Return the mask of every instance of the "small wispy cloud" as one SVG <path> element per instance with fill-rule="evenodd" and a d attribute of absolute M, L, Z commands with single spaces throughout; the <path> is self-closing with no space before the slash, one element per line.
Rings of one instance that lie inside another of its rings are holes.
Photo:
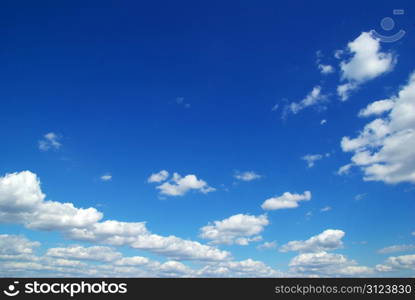
<path fill-rule="evenodd" d="M 242 181 L 251 181 L 256 180 L 261 178 L 262 176 L 258 174 L 253 171 L 238 172 L 238 171 L 234 174 L 234 178 L 235 178 Z"/>
<path fill-rule="evenodd" d="M 320 125 L 324 125 L 328 122 L 327 121 L 326 119 L 323 119 L 320 121 Z"/>
<path fill-rule="evenodd" d="M 334 67 L 330 65 L 319 64 L 318 67 L 321 73 L 322 74 L 326 75 L 327 74 L 334 73 Z"/>
<path fill-rule="evenodd" d="M 264 243 L 257 246 L 256 248 L 259 250 L 267 250 L 276 249 L 278 245 L 277 245 L 276 241 L 271 241 L 273 242 L 264 242 Z"/>
<path fill-rule="evenodd" d="M 332 208 L 331 206 L 327 206 L 323 207 L 321 210 L 320 208 L 320 212 L 327 212 L 333 209 Z"/>
<path fill-rule="evenodd" d="M 279 104 L 276 104 L 272 107 L 271 111 L 275 111 L 278 110 L 279 106 Z"/>
<path fill-rule="evenodd" d="M 337 172 L 337 175 L 342 175 L 349 174 L 350 170 L 353 166 L 353 164 L 347 164 L 345 165 L 340 167 Z"/>
<path fill-rule="evenodd" d="M 38 146 L 39 150 L 43 151 L 47 151 L 51 149 L 57 150 L 63 145 L 59 142 L 60 138 L 57 134 L 56 134 L 52 132 L 45 134 L 42 139 L 38 141 Z"/>
<path fill-rule="evenodd" d="M 302 157 L 301 158 L 301 159 L 306 161 L 307 163 L 307 167 L 310 168 L 314 167 L 316 161 L 323 159 L 325 157 L 329 157 L 330 155 L 331 154 L 327 153 L 323 155 L 321 154 L 308 154 Z"/>
<path fill-rule="evenodd" d="M 333 66 L 330 66 L 332 65 L 322 63 L 322 61 L 324 57 L 323 52 L 320 50 L 319 49 L 316 53 L 316 64 L 321 73 L 322 74 L 324 75 L 332 73 L 335 71 Z"/>
<path fill-rule="evenodd" d="M 305 98 L 298 102 L 293 102 L 285 106 L 283 111 L 282 118 L 285 119 L 289 113 L 296 114 L 300 112 L 302 110 L 308 107 L 318 105 L 326 101 L 327 99 L 327 95 L 321 93 L 322 89 L 321 86 L 317 85 L 317 86 L 313 87 L 312 91 L 308 94 L 307 94 Z"/>
<path fill-rule="evenodd" d="M 353 198 L 357 201 L 359 201 L 363 199 L 367 196 L 367 193 L 360 193 L 362 194 L 358 194 Z"/>
<path fill-rule="evenodd" d="M 415 245 L 413 244 L 404 244 L 402 245 L 394 245 L 380 249 L 379 251 L 378 249 L 378 253 L 382 254 L 386 254 L 398 252 L 406 252 L 415 250 Z"/>
<path fill-rule="evenodd" d="M 183 97 L 178 97 L 177 96 L 176 101 L 177 104 L 182 106 L 186 108 L 190 108 L 191 105 L 190 104 L 185 102 L 185 98 Z"/>
<path fill-rule="evenodd" d="M 101 181 L 108 181 L 112 180 L 112 175 L 108 173 L 105 174 L 100 177 Z"/>

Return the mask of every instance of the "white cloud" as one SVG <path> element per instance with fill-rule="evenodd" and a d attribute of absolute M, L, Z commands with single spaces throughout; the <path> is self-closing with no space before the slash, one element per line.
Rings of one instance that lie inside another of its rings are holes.
<path fill-rule="evenodd" d="M 203 262 L 199 269 L 193 269 L 183 263 L 176 260 L 170 260 L 162 263 L 142 256 L 123 257 L 120 253 L 109 247 L 99 246 L 86 247 L 80 246 L 72 246 L 46 249 L 44 255 L 39 256 L 33 255 L 31 248 L 40 246 L 39 242 L 30 241 L 22 236 L 1 235 L 0 239 L 0 258 L 1 262 L 0 275 L 4 277 L 28 276 L 35 277 L 149 277 L 280 277 L 282 273 L 266 265 L 262 262 L 249 259 L 241 261 L 211 261 Z M 1 241 L 10 242 L 18 241 L 19 245 L 3 245 Z M 9 255 L 1 255 L 5 252 Z"/>
<path fill-rule="evenodd" d="M 71 203 L 63 203 L 52 201 L 43 201 L 31 214 L 27 214 L 25 217 L 24 223 L 27 228 L 42 230 L 64 230 L 72 228 L 82 228 L 95 223 L 103 217 L 103 214 L 94 208 L 77 208 Z"/>
<path fill-rule="evenodd" d="M 388 99 L 386 100 L 382 100 L 376 101 L 370 104 L 364 109 L 359 112 L 359 116 L 362 117 L 367 117 L 375 115 L 380 115 L 386 112 L 391 110 L 395 104 L 394 101 Z"/>
<path fill-rule="evenodd" d="M 177 104 L 182 106 L 186 108 L 190 108 L 191 105 L 189 103 L 185 103 L 184 99 L 185 101 L 185 98 L 183 97 L 178 97 L 177 96 L 176 101 Z"/>
<path fill-rule="evenodd" d="M 303 253 L 296 256 L 291 260 L 289 264 L 291 272 L 300 276 L 308 275 L 323 276 L 352 276 L 365 275 L 373 273 L 373 269 L 365 266 L 360 266 L 353 260 L 349 260 L 346 256 L 339 254 L 328 253 L 324 251 L 309 253 Z"/>
<path fill-rule="evenodd" d="M 382 272 L 398 271 L 399 270 L 406 269 L 415 270 L 415 254 L 409 254 L 411 255 L 394 256 L 390 257 L 386 260 L 384 264 L 377 265 L 376 267 L 377 271 Z"/>
<path fill-rule="evenodd" d="M 337 59 L 341 59 L 342 55 L 344 54 L 344 50 L 336 50 L 334 53 L 334 57 Z"/>
<path fill-rule="evenodd" d="M 247 259 L 242 261 L 237 261 L 223 262 L 216 264 L 211 264 L 204 267 L 197 272 L 197 277 L 281 277 L 282 273 L 264 264 L 263 262 L 250 259 Z"/>
<path fill-rule="evenodd" d="M 46 255 L 49 256 L 59 258 L 81 260 L 99 261 L 106 262 L 110 262 L 122 257 L 121 253 L 115 251 L 113 248 L 102 246 L 83 247 L 83 246 L 74 245 L 69 247 L 61 248 L 51 248 L 47 250 Z"/>
<path fill-rule="evenodd" d="M 216 244 L 229 244 L 248 245 L 252 241 L 258 241 L 262 238 L 258 236 L 269 223 L 268 219 L 266 215 L 253 216 L 251 215 L 237 214 L 221 221 L 215 221 L 211 224 L 205 226 L 200 229 L 200 236 L 205 239 L 211 240 L 211 243 Z"/>
<path fill-rule="evenodd" d="M 340 62 L 340 67 L 342 75 L 342 80 L 347 82 L 339 86 L 337 90 L 339 95 L 344 102 L 349 96 L 351 91 L 357 88 L 361 84 L 369 80 L 371 80 L 383 74 L 392 70 L 397 59 L 390 53 L 380 52 L 380 41 L 376 39 L 368 32 L 362 32 L 360 36 L 353 41 L 348 43 L 348 52 L 354 56 L 349 60 L 344 60 Z"/>
<path fill-rule="evenodd" d="M 283 113 L 283 117 L 284 117 L 289 113 L 297 114 L 299 112 L 307 107 L 312 106 L 319 104 L 323 102 L 327 99 L 327 96 L 321 93 L 321 86 L 315 86 L 309 94 L 303 99 L 299 102 L 293 102 L 286 106 Z"/>
<path fill-rule="evenodd" d="M 262 209 L 267 210 L 274 210 L 291 208 L 295 208 L 299 206 L 298 202 L 303 201 L 307 201 L 311 200 L 311 193 L 310 191 L 306 191 L 302 194 L 291 194 L 290 192 L 286 192 L 282 195 L 278 197 L 268 198 L 270 199 L 265 200 L 263 204 L 261 205 Z"/>
<path fill-rule="evenodd" d="M 83 227 L 94 223 L 102 218 L 102 213 L 98 212 L 95 208 L 76 208 L 70 203 L 62 203 L 51 201 L 44 201 L 45 197 L 40 188 L 40 182 L 35 174 L 28 171 L 24 171 L 19 173 L 6 174 L 6 176 L 0 178 L 0 220 L 3 222 L 9 222 L 23 224 L 28 228 L 46 230 L 61 230 L 66 228 Z"/>
<path fill-rule="evenodd" d="M 271 111 L 275 111 L 278 110 L 279 106 L 279 104 L 276 104 L 272 107 Z"/>
<path fill-rule="evenodd" d="M 377 251 L 381 254 L 386 254 L 398 252 L 404 252 L 411 251 L 415 250 L 415 245 L 413 244 L 406 244 L 408 245 L 402 244 L 404 245 L 394 245 L 383 248 Z"/>
<path fill-rule="evenodd" d="M 69 238 L 75 240 L 106 244 L 115 245 L 125 245 L 134 242 L 137 236 L 149 234 L 145 222 L 123 222 L 112 220 L 107 220 L 102 222 L 96 223 L 84 228 L 74 228 L 66 232 L 65 235 Z"/>
<path fill-rule="evenodd" d="M 99 178 L 103 181 L 110 181 L 112 179 L 112 175 L 110 174 L 105 174 L 103 175 Z"/>
<path fill-rule="evenodd" d="M 58 137 L 55 133 L 51 132 L 46 134 L 43 136 L 43 139 L 39 140 L 38 143 L 39 150 L 43 151 L 47 151 L 51 149 L 55 149 L 56 150 L 60 148 L 61 147 L 61 143 L 59 141 L 60 137 Z"/>
<path fill-rule="evenodd" d="M 1 214 L 5 215 L 10 214 L 10 215 L 17 214 L 21 212 L 29 212 L 33 210 L 33 208 L 41 204 L 45 197 L 40 188 L 40 183 L 35 174 L 34 174 L 29 171 L 24 171 L 19 173 L 6 174 L 4 177 L 0 177 L 0 208 Z M 5 219 L 3 216 L 1 220 Z"/>
<path fill-rule="evenodd" d="M 335 70 L 333 66 L 326 64 L 321 63 L 323 59 L 324 54 L 323 56 L 322 50 L 321 52 L 320 50 L 316 52 L 316 64 L 321 73 L 321 74 L 326 75 L 334 72 Z"/>
<path fill-rule="evenodd" d="M 168 178 L 169 174 L 166 170 L 159 171 L 161 172 L 151 174 L 147 181 L 150 183 L 159 183 L 164 181 Z"/>
<path fill-rule="evenodd" d="M 377 264 L 375 267 L 375 269 L 376 271 L 381 273 L 384 272 L 389 272 L 393 271 L 393 268 L 390 266 L 381 264 Z"/>
<path fill-rule="evenodd" d="M 198 242 L 182 239 L 175 236 L 168 236 L 166 237 L 151 233 L 147 229 L 144 222 L 139 222 L 133 223 L 129 222 L 109 221 L 105 221 L 84 229 L 73 229 L 65 234 L 69 238 L 75 240 L 119 246 L 127 245 L 133 248 L 147 251 L 169 257 L 173 259 L 188 260 L 215 261 L 230 259 L 230 253 L 226 251 L 222 251 L 214 247 L 204 245 Z"/>
<path fill-rule="evenodd" d="M 163 277 L 181 277 L 179 276 L 189 277 L 193 272 L 194 271 L 182 263 L 177 261 L 168 261 L 160 265 L 159 270 Z"/>
<path fill-rule="evenodd" d="M 349 98 L 352 91 L 358 88 L 359 85 L 357 83 L 351 82 L 347 82 L 349 83 L 342 84 L 337 87 L 337 93 L 342 101 L 346 101 Z"/>
<path fill-rule="evenodd" d="M 332 210 L 332 207 L 328 206 L 326 206 L 321 209 L 319 210 L 322 212 L 326 212 Z"/>
<path fill-rule="evenodd" d="M 326 119 L 322 119 L 320 123 L 320 125 L 324 125 L 328 122 L 327 121 Z"/>
<path fill-rule="evenodd" d="M 367 196 L 367 193 L 360 193 L 362 194 L 358 194 L 353 198 L 357 201 L 359 201 L 363 199 Z"/>
<path fill-rule="evenodd" d="M 308 168 L 312 168 L 315 164 L 316 161 L 321 160 L 324 156 L 320 154 L 308 154 L 302 157 L 301 158 L 301 159 L 306 161 L 307 162 L 307 166 Z"/>
<path fill-rule="evenodd" d="M 364 171 L 364 180 L 369 181 L 382 181 L 386 183 L 415 182 L 415 147 L 415 103 L 413 100 L 415 97 L 415 72 L 410 77 L 409 81 L 406 86 L 402 87 L 398 95 L 391 98 L 389 103 L 394 102 L 393 107 L 387 115 L 382 118 L 377 118 L 366 125 L 356 138 L 343 137 L 341 144 L 343 152 L 354 152 L 351 164 L 358 166 Z"/>
<path fill-rule="evenodd" d="M 277 247 L 277 243 L 274 241 L 270 242 L 266 242 L 262 244 L 257 246 L 258 251 L 259 250 L 263 250 L 276 249 Z"/>
<path fill-rule="evenodd" d="M 0 255 L 13 255 L 28 254 L 32 254 L 34 249 L 40 246 L 40 242 L 33 242 L 22 236 L 16 235 L 0 234 Z"/>
<path fill-rule="evenodd" d="M 411 233 L 413 234 L 411 235 L 415 236 L 415 231 Z"/>
<path fill-rule="evenodd" d="M 242 181 L 254 181 L 252 180 L 260 179 L 262 176 L 258 174 L 253 171 L 247 171 L 243 172 L 237 172 L 234 174 L 234 178 L 235 178 Z"/>
<path fill-rule="evenodd" d="M 158 254 L 163 255 L 176 260 L 187 260 L 210 261 L 221 261 L 230 259 L 231 255 L 228 251 L 223 251 L 211 246 L 205 245 L 195 241 L 186 240 L 173 236 L 168 236 L 166 237 L 154 234 L 147 235 L 142 235 L 137 237 L 135 242 L 131 243 L 130 246 L 137 249 L 149 251 Z"/>
<path fill-rule="evenodd" d="M 0 179 L 0 219 L 2 223 L 23 224 L 26 228 L 49 231 L 55 230 L 61 232 L 69 239 L 80 241 L 86 241 L 103 244 L 120 246 L 124 245 L 162 255 L 175 259 L 210 261 L 226 260 L 230 258 L 230 253 L 198 242 L 183 239 L 173 236 L 166 237 L 154 234 L 148 231 L 144 222 L 123 222 L 107 220 L 103 222 L 99 222 L 104 215 L 94 208 L 77 208 L 71 203 L 63 203 L 52 201 L 44 201 L 45 197 L 40 188 L 40 182 L 35 174 L 28 171 L 18 173 L 8 174 Z"/>
<path fill-rule="evenodd" d="M 131 257 L 124 257 L 119 259 L 114 262 L 115 265 L 128 266 L 139 266 L 146 265 L 150 263 L 150 261 L 148 258 L 140 256 L 135 256 Z"/>
<path fill-rule="evenodd" d="M 347 164 L 339 168 L 339 170 L 337 172 L 338 175 L 343 175 L 348 174 L 350 170 L 353 166 L 353 164 Z"/>
<path fill-rule="evenodd" d="M 199 191 L 203 193 L 207 193 L 212 192 L 216 190 L 215 188 L 211 187 L 204 181 L 191 174 L 184 177 L 180 176 L 178 173 L 174 173 L 172 178 L 169 182 L 165 182 L 157 187 L 162 195 L 173 196 L 181 196 L 185 194 L 191 190 L 195 190 Z"/>
<path fill-rule="evenodd" d="M 295 251 L 304 252 L 316 252 L 327 251 L 337 249 L 343 246 L 342 238 L 344 237 L 345 233 L 344 231 L 340 230 L 327 229 L 321 233 L 308 239 L 304 241 L 291 241 L 284 245 L 279 248 L 281 252 Z"/>
<path fill-rule="evenodd" d="M 334 70 L 333 66 L 330 65 L 318 64 L 318 67 L 321 73 L 324 74 L 329 74 L 334 72 Z"/>

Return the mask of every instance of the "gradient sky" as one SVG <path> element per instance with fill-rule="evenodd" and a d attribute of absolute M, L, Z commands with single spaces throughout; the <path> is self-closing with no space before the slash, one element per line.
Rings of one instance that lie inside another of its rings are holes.
<path fill-rule="evenodd" d="M 415 58 L 415 3 L 411 1 L 347 1 L 342 5 L 320 1 L 255 1 L 155 1 L 139 3 L 132 1 L 3 1 L 0 5 L 0 119 L 2 126 L 0 135 L 0 276 L 239 276 L 415 276 Z M 373 29 L 384 35 L 393 35 L 402 29 L 407 33 L 394 43 L 381 42 L 370 33 Z M 386 16 L 395 20 L 395 27 L 387 32 L 380 23 Z M 405 14 L 394 14 L 394 9 L 403 9 Z"/>

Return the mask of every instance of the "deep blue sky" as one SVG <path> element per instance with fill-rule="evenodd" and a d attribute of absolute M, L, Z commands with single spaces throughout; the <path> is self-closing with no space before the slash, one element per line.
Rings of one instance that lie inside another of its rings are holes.
<path fill-rule="evenodd" d="M 414 183 L 404 182 L 393 185 L 380 181 L 364 182 L 362 172 L 357 169 L 345 176 L 337 176 L 337 170 L 350 161 L 351 154 L 342 152 L 340 141 L 343 136 L 355 137 L 368 121 L 357 117 L 357 113 L 368 104 L 394 95 L 415 69 L 414 1 L 348 1 L 343 3 L 324 1 L 204 1 L 3 1 L 0 5 L 0 142 L 0 175 L 28 170 L 38 175 L 48 200 L 73 203 L 77 207 L 95 207 L 104 213 L 104 218 L 128 222 L 145 221 L 152 232 L 208 243 L 199 237 L 199 229 L 211 222 L 239 214 L 261 215 L 263 200 L 288 192 L 300 194 L 309 189 L 313 193 L 312 201 L 300 202 L 298 208 L 266 212 L 270 223 L 261 234 L 264 241 L 244 246 L 218 246 L 231 252 L 236 260 L 257 259 L 281 271 L 288 271 L 288 262 L 296 253 L 282 253 L 277 250 L 257 251 L 256 246 L 266 241 L 282 245 L 292 240 L 305 240 L 330 228 L 346 231 L 342 253 L 368 267 L 381 263 L 388 257 L 377 253 L 380 248 L 396 244 L 414 244 Z M 407 33 L 404 39 L 392 44 L 382 44 L 382 50 L 393 53 L 399 57 L 394 70 L 362 85 L 346 102 L 339 101 L 335 91 L 339 80 L 339 61 L 333 57 L 334 50 L 343 49 L 363 32 L 379 28 L 380 19 L 391 15 L 394 8 L 405 8 L 405 16 L 394 16 L 398 28 L 404 28 Z M 147 183 L 147 177 L 161 170 L 195 175 L 218 190 L 208 193 L 190 192 L 180 197 L 161 197 L 153 184 Z M 2 234 L 20 234 L 42 243 L 42 249 L 77 243 L 63 238 L 60 233 L 25 229 L 22 225 L 3 224 L 0 228 Z M 311 107 L 282 119 L 282 110 L 288 103 L 301 101 L 318 84 L 327 96 L 325 107 Z M 56 133 L 62 146 L 48 151 L 38 150 L 38 142 L 48 132 Z M 323 62 L 336 68 L 335 74 L 321 75 L 316 65 L 316 51 L 321 51 Z M 263 178 L 249 182 L 238 181 L 233 177 L 237 171 L 254 171 Z M 330 153 L 330 157 L 317 161 L 313 168 L 308 169 L 302 155 Z M 144 255 L 163 261 L 163 257 L 123 247 L 125 255 Z M 103 182 L 99 177 L 107 173 L 112 175 L 111 181 Z M 328 205 L 333 209 L 324 213 L 319 210 Z M 354 200 L 357 194 L 365 194 L 362 200 Z M 319 125 L 324 118 L 328 124 Z"/>

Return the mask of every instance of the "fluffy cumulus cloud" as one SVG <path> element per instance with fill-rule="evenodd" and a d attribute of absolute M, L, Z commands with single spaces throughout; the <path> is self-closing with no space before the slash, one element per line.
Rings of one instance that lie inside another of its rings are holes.
<path fill-rule="evenodd" d="M 250 259 L 246 259 L 248 260 L 238 261 L 223 262 L 216 264 L 212 264 L 208 265 L 197 271 L 197 276 L 200 277 L 281 277 L 282 273 L 268 266 L 261 261 L 257 261 Z"/>
<path fill-rule="evenodd" d="M 35 174 L 29 171 L 25 171 L 18 173 L 8 174 L 0 178 L 0 222 L 5 223 L 21 224 L 30 229 L 61 232 L 66 237 L 73 240 L 119 246 L 128 246 L 162 255 L 175 259 L 210 261 L 230 260 L 230 253 L 195 241 L 185 240 L 175 236 L 163 236 L 151 233 L 146 227 L 145 222 L 122 222 L 114 220 L 101 221 L 103 214 L 94 208 L 77 208 L 71 203 L 63 203 L 45 200 L 46 195 L 42 193 L 39 180 Z"/>
<path fill-rule="evenodd" d="M 52 149 L 56 150 L 60 148 L 63 145 L 59 142 L 60 138 L 56 133 L 51 132 L 46 134 L 43 137 L 43 139 L 39 140 L 38 143 L 39 150 L 43 151 L 47 151 Z"/>
<path fill-rule="evenodd" d="M 325 251 L 319 251 L 321 252 L 305 253 L 299 254 L 292 259 L 289 264 L 291 273 L 298 276 L 355 276 L 372 274 L 374 272 L 372 268 L 364 266 L 359 266 L 356 261 L 348 259 L 347 257 L 341 254 L 329 253 Z"/>
<path fill-rule="evenodd" d="M 376 101 L 370 104 L 364 109 L 363 109 L 359 112 L 359 116 L 362 117 L 377 116 L 382 114 L 392 109 L 394 105 L 394 101 L 387 99 L 386 100 L 382 100 Z"/>
<path fill-rule="evenodd" d="M 310 191 L 306 191 L 302 194 L 293 194 L 289 192 L 286 192 L 282 195 L 277 197 L 273 197 L 266 200 L 265 200 L 261 206 L 263 210 L 275 210 L 291 208 L 295 208 L 299 206 L 298 202 L 303 201 L 307 201 L 311 200 L 311 193 Z"/>
<path fill-rule="evenodd" d="M 168 196 L 183 196 L 188 192 L 192 190 L 199 191 L 205 194 L 216 190 L 215 188 L 211 187 L 203 180 L 198 178 L 194 175 L 190 174 L 183 177 L 177 173 L 174 173 L 170 181 L 164 183 L 156 187 L 156 188 L 160 190 L 160 194 Z"/>
<path fill-rule="evenodd" d="M 119 259 L 117 259 L 114 263 L 115 265 L 124 266 L 139 266 L 146 265 L 150 263 L 150 259 L 140 256 L 135 256 L 131 257 L 123 257 Z"/>
<path fill-rule="evenodd" d="M 22 224 L 31 229 L 52 230 L 62 230 L 66 228 L 83 227 L 93 224 L 102 218 L 102 213 L 98 212 L 95 208 L 77 208 L 71 203 L 63 203 L 52 201 L 45 201 L 45 196 L 42 192 L 40 186 L 40 182 L 35 174 L 28 171 L 24 171 L 19 173 L 6 174 L 4 177 L 0 177 L 0 222 L 9 222 Z"/>
<path fill-rule="evenodd" d="M 387 272 L 405 270 L 405 269 L 410 270 L 415 270 L 415 254 L 409 254 L 411 255 L 394 256 L 390 257 L 386 260 L 384 264 L 382 264 L 376 265 L 376 270 L 379 272 Z"/>
<path fill-rule="evenodd" d="M 348 99 L 352 91 L 359 87 L 360 84 L 373 79 L 383 74 L 392 70 L 396 62 L 396 58 L 391 53 L 381 52 L 380 41 L 375 38 L 369 32 L 364 32 L 353 41 L 348 44 L 347 49 L 352 56 L 351 59 L 340 61 L 341 77 L 345 83 L 338 86 L 337 90 L 338 94 L 343 101 Z"/>
<path fill-rule="evenodd" d="M 351 163 L 347 165 L 348 169 L 352 166 L 357 166 L 361 168 L 364 173 L 364 180 L 369 181 L 382 181 L 386 183 L 393 183 L 408 182 L 415 183 L 415 147 L 415 73 L 413 73 L 406 85 L 402 87 L 398 94 L 390 99 L 375 102 L 367 106 L 360 114 L 363 116 L 385 114 L 367 123 L 356 138 L 342 137 L 341 146 L 343 151 L 353 153 Z"/>
<path fill-rule="evenodd" d="M 317 252 L 333 250 L 340 248 L 343 246 L 342 238 L 344 237 L 345 233 L 344 231 L 340 230 L 327 229 L 321 233 L 306 240 L 302 241 L 291 241 L 284 245 L 279 248 L 281 252 L 295 251 L 302 252 Z"/>
<path fill-rule="evenodd" d="M 122 222 L 110 220 L 99 223 L 97 223 L 90 227 L 81 229 L 77 228 L 73 229 L 66 233 L 67 238 L 74 240 L 105 244 L 116 246 L 121 246 L 125 245 L 137 249 L 143 250 L 162 255 L 175 259 L 186 260 L 217 261 L 230 259 L 230 253 L 195 241 L 186 240 L 173 236 L 163 236 L 151 233 L 146 227 L 145 222 Z"/>
<path fill-rule="evenodd" d="M 329 229 L 304 241 L 292 241 L 280 247 L 280 252 L 295 251 L 301 252 L 291 260 L 289 264 L 291 276 L 327 276 L 331 277 L 338 276 L 361 276 L 371 274 L 374 272 L 373 268 L 358 265 L 356 261 L 348 259 L 347 257 L 341 254 L 333 253 L 328 252 L 343 247 L 342 239 L 345 234 L 342 230 L 337 230 Z"/>
<path fill-rule="evenodd" d="M 327 96 L 323 94 L 322 95 L 321 89 L 322 90 L 321 86 L 315 86 L 312 90 L 305 98 L 298 102 L 293 102 L 288 105 L 284 108 L 283 114 L 283 118 L 284 118 L 290 113 L 296 114 L 300 112 L 302 110 L 308 107 L 320 104 L 326 100 L 327 100 Z"/>
<path fill-rule="evenodd" d="M 245 181 L 251 181 L 256 180 L 261 178 L 262 176 L 258 174 L 253 171 L 247 171 L 243 172 L 237 172 L 234 174 L 234 178 L 238 180 Z"/>
<path fill-rule="evenodd" d="M 164 181 L 168 178 L 169 174 L 168 171 L 164 170 L 159 171 L 161 172 L 151 174 L 147 181 L 150 183 L 159 183 Z"/>
<path fill-rule="evenodd" d="M 46 255 L 53 257 L 69 259 L 82 260 L 98 261 L 107 262 L 112 261 L 116 259 L 121 258 L 121 253 L 117 252 L 113 249 L 109 247 L 101 246 L 97 246 L 85 247 L 77 245 L 73 245 L 75 246 L 56 248 L 51 248 L 47 250 Z"/>
<path fill-rule="evenodd" d="M 265 226 L 269 225 L 269 221 L 266 215 L 254 216 L 253 215 L 237 214 L 220 221 L 215 221 L 211 224 L 205 226 L 200 229 L 200 237 L 210 240 L 214 244 L 229 244 L 248 245 L 249 242 L 261 240 L 261 236 L 258 235 L 263 231 Z"/>
<path fill-rule="evenodd" d="M 38 256 L 33 254 L 31 249 L 40 245 L 39 242 L 31 241 L 22 236 L 0 235 L 0 244 L 0 259 L 1 263 L 0 276 L 71 277 L 280 277 L 282 273 L 266 265 L 262 262 L 249 259 L 241 261 L 222 261 L 214 262 L 210 261 L 199 264 L 192 268 L 182 262 L 175 260 L 169 260 L 161 262 L 140 256 L 124 256 L 110 247 L 98 246 L 87 247 L 79 246 L 72 246 L 46 249 L 44 254 Z M 14 245 L 6 244 L 13 241 Z"/>
<path fill-rule="evenodd" d="M 0 237 L 0 255 L 13 255 L 28 254 L 32 254 L 35 248 L 39 247 L 41 243 L 31 241 L 26 238 L 27 237 L 15 235 L 1 234 Z"/>

